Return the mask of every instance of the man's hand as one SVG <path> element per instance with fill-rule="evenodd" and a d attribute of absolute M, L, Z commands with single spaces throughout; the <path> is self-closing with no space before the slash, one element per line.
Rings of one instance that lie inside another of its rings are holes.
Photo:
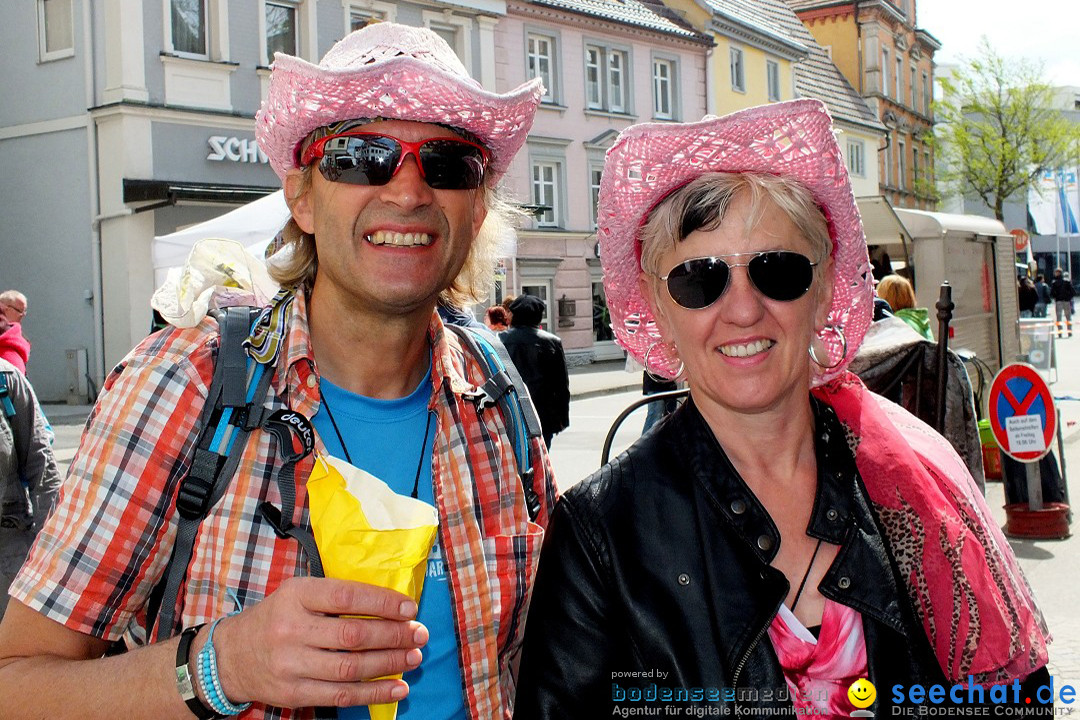
<path fill-rule="evenodd" d="M 220 623 L 214 637 L 222 686 L 229 700 L 237 704 L 252 701 L 284 707 L 349 706 L 394 702 L 408 695 L 408 685 L 401 680 L 374 680 L 416 668 L 422 659 L 420 648 L 428 641 L 428 629 L 414 620 L 418 606 L 410 598 L 397 592 L 357 582 L 320 578 L 290 578 L 265 600 Z M 203 629 L 192 650 L 193 655 L 204 643 L 209 630 Z"/>

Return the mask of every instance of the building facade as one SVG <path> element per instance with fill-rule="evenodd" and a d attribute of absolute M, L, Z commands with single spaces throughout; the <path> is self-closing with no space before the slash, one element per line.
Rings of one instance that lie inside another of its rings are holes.
<path fill-rule="evenodd" d="M 887 131 L 883 145 L 877 149 L 881 194 L 895 207 L 934 209 L 933 151 L 929 141 L 933 121 L 934 54 L 941 45 L 932 35 L 917 26 L 916 0 L 786 0 L 821 45 L 826 48 L 832 60 L 855 89 L 863 96 Z"/>
<path fill-rule="evenodd" d="M 541 77 L 547 90 L 527 142 L 504 181 L 515 196 L 535 214 L 518 232 L 516 248 L 504 262 L 502 294 L 535 294 L 548 304 L 544 327 L 562 337 L 570 365 L 623 357 L 623 351 L 614 344 L 604 296 L 596 233 L 596 206 L 604 155 L 621 129 L 638 122 L 698 121 L 706 112 L 705 64 L 712 42 L 671 15 L 661 5 L 632 0 L 599 3 L 593 0 L 509 0 L 497 35 L 498 85 L 508 89 L 531 77 Z"/>

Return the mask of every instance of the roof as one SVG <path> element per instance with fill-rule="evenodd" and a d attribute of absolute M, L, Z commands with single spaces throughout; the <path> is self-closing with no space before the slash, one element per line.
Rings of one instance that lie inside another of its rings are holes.
<path fill-rule="evenodd" d="M 793 20 L 798 21 L 797 17 L 785 6 L 783 0 L 703 0 L 716 18 L 720 17 L 743 27 L 764 39 L 779 43 L 804 56 L 806 52 L 805 44 L 786 30 L 790 22 L 778 26 L 776 22 L 778 15 L 786 14 Z"/>
<path fill-rule="evenodd" d="M 848 0 L 787 0 L 788 5 L 794 10 L 798 11 L 826 7 L 833 5 L 838 5 L 853 4 Z"/>
<path fill-rule="evenodd" d="M 696 42 L 711 44 L 711 38 L 695 30 L 659 1 L 645 0 L 531 0 L 533 4 L 556 8 L 618 23 L 629 25 L 684 38 Z"/>
<path fill-rule="evenodd" d="M 807 46 L 809 51 L 807 59 L 795 65 L 796 92 L 799 96 L 819 99 L 827 105 L 834 120 L 860 125 L 876 131 L 884 131 L 884 127 L 866 101 L 849 82 L 809 30 L 793 11 L 793 5 L 810 0 L 770 0 L 759 4 L 767 10 L 774 24 L 783 28 L 800 42 Z"/>

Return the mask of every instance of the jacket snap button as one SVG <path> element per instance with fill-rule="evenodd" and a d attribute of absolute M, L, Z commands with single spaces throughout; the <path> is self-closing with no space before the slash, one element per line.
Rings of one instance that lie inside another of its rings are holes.
<path fill-rule="evenodd" d="M 314 389 L 317 385 L 318 381 L 315 375 L 309 375 L 306 380 L 306 385 L 310 388 Z"/>
<path fill-rule="evenodd" d="M 683 586 L 686 586 L 690 584 L 690 577 L 687 573 L 683 573 L 678 576 L 678 583 Z"/>
<path fill-rule="evenodd" d="M 758 537 L 757 542 L 758 547 L 763 551 L 769 551 L 773 547 L 774 543 L 773 538 L 766 534 L 764 534 Z"/>
<path fill-rule="evenodd" d="M 827 519 L 832 522 L 836 522 L 839 516 L 837 510 L 830 508 L 827 512 Z"/>
<path fill-rule="evenodd" d="M 850 577 L 844 576 L 838 579 L 838 587 L 845 590 L 849 588 L 851 584 Z"/>
<path fill-rule="evenodd" d="M 732 501 L 730 505 L 730 509 L 734 514 L 739 515 L 743 514 L 747 508 L 746 504 L 742 499 L 737 499 Z"/>

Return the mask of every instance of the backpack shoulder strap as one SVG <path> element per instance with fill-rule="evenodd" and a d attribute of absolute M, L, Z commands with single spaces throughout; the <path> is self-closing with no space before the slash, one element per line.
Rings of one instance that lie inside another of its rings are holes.
<path fill-rule="evenodd" d="M 17 415 L 13 404 L 11 400 L 8 382 L 8 371 L 0 371 L 0 407 L 4 416 L 9 423 Z"/>
<path fill-rule="evenodd" d="M 159 611 L 158 640 L 175 634 L 175 604 L 191 559 L 198 527 L 224 493 L 239 462 L 249 433 L 263 422 L 263 406 L 273 372 L 273 365 L 250 361 L 243 345 L 262 309 L 247 307 L 229 307 L 212 313 L 218 318 L 220 337 L 212 380 L 203 410 L 193 458 L 187 474 L 181 480 L 176 502 L 178 525 L 176 541 L 162 580 L 151 595 L 148 607 L 147 632 L 151 631 Z"/>
<path fill-rule="evenodd" d="M 525 384 L 505 348 L 498 340 L 485 331 L 446 323 L 445 328 L 450 330 L 460 339 L 463 346 L 481 365 L 485 373 L 485 381 L 471 398 L 479 410 L 498 405 L 509 434 L 517 462 L 519 478 L 523 489 L 530 519 L 535 521 L 541 511 L 541 503 L 532 483 L 534 473 L 532 465 L 531 446 L 533 440 L 542 437 L 540 421 Z"/>

